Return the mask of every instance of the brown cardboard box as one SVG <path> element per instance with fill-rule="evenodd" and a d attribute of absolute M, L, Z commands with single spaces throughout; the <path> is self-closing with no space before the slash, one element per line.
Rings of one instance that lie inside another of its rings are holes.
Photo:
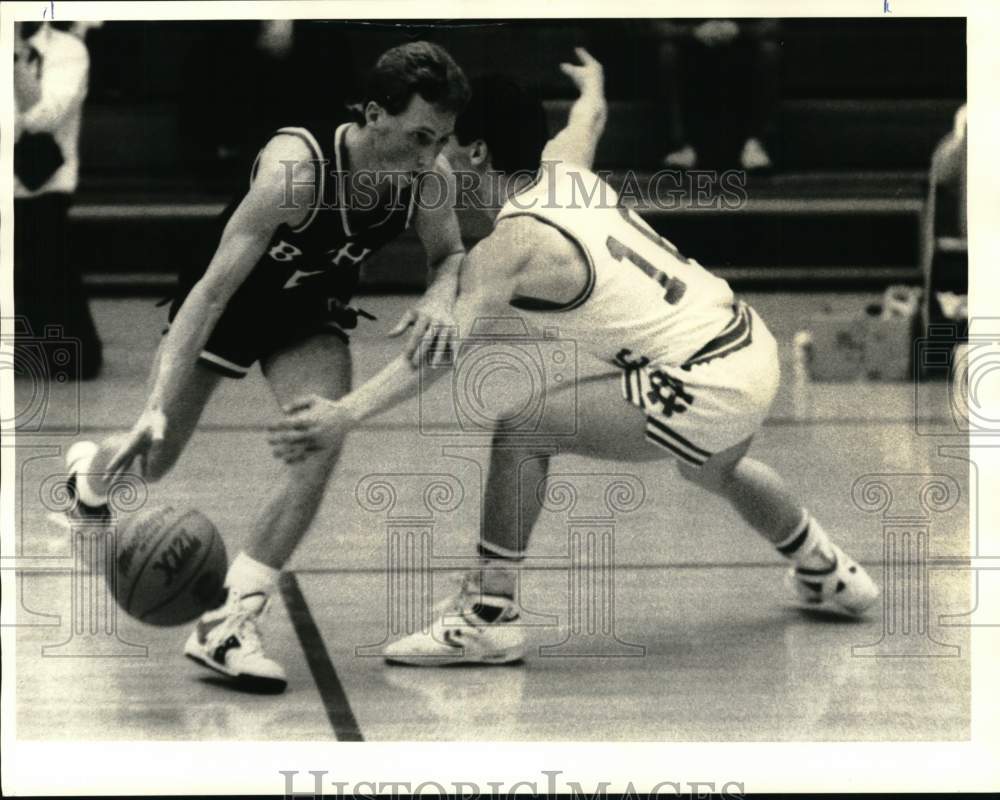
<path fill-rule="evenodd" d="M 883 317 L 884 307 L 875 303 L 859 313 L 848 315 L 822 315 L 815 319 L 810 330 L 810 343 L 807 363 L 810 379 L 819 382 L 888 381 L 911 380 L 911 361 L 913 318 L 904 316 Z"/>

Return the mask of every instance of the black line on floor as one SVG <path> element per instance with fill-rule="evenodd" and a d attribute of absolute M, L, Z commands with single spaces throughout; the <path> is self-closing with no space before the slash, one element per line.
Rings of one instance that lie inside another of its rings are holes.
<path fill-rule="evenodd" d="M 280 584 L 281 592 L 296 633 L 322 700 L 328 718 L 338 741 L 365 741 L 351 708 L 344 688 L 337 674 L 322 637 L 316 625 L 293 572 L 284 572 Z"/>

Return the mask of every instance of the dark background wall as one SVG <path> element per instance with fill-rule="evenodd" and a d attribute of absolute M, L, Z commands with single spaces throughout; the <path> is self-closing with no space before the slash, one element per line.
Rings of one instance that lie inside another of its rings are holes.
<path fill-rule="evenodd" d="M 664 153 L 664 110 L 657 102 L 656 38 L 649 20 L 538 20 L 465 24 L 317 21 L 296 23 L 296 57 L 272 70 L 254 59 L 255 22 L 110 22 L 90 33 L 91 84 L 82 137 L 82 183 L 74 218 L 74 252 L 86 271 L 101 277 L 141 273 L 169 275 L 186 252 L 180 245 L 208 235 L 208 210 L 232 189 L 231 175 L 211 162 L 199 137 L 206 113 L 239 122 L 249 142 L 298 106 L 339 104 L 359 93 L 361 76 L 382 50 L 404 41 L 425 38 L 443 44 L 470 75 L 502 70 L 534 88 L 545 98 L 552 128 L 564 119 L 573 88 L 557 68 L 577 44 L 586 46 L 604 63 L 612 115 L 598 155 L 598 167 L 652 172 Z M 780 100 L 774 132 L 766 144 L 777 165 L 773 174 L 750 181 L 750 205 L 728 215 L 659 214 L 652 221 L 661 231 L 708 265 L 779 281 L 811 269 L 853 270 L 855 278 L 914 278 L 918 221 L 929 157 L 966 95 L 965 19 L 788 19 L 780 21 Z M 366 272 L 370 286 L 418 286 L 422 273 L 420 253 L 409 240 Z M 722 79 L 709 65 L 686 76 L 684 82 L 709 95 Z M 706 106 L 723 121 L 725 108 Z M 140 211 L 153 204 L 153 217 Z"/>

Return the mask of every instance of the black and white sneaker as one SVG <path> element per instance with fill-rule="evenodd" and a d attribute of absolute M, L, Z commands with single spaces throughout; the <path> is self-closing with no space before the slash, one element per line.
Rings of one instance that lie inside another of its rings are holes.
<path fill-rule="evenodd" d="M 438 604 L 435 609 L 435 617 L 429 627 L 393 642 L 385 648 L 384 656 L 387 663 L 426 666 L 439 666 L 457 664 L 504 664 L 521 660 L 525 653 L 525 640 L 516 605 L 510 598 L 484 595 L 477 591 L 471 591 L 467 581 L 458 593 Z"/>
<path fill-rule="evenodd" d="M 264 654 L 258 623 L 269 607 L 269 598 L 263 593 L 253 593 L 242 596 L 230 589 L 226 603 L 218 608 L 204 613 L 197 622 L 185 645 L 184 653 L 189 659 L 230 679 L 236 687 L 260 692 L 280 693 L 287 687 L 287 676 L 282 666 Z"/>
<path fill-rule="evenodd" d="M 829 567 L 818 569 L 791 567 L 786 576 L 786 584 L 803 606 L 833 608 L 859 617 L 880 598 L 880 591 L 864 568 L 837 546 L 831 543 L 833 562 Z"/>

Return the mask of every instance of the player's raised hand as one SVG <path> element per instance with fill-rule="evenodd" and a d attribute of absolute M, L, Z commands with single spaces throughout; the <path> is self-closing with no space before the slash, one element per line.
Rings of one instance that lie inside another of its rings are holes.
<path fill-rule="evenodd" d="M 149 457 L 155 457 L 164 439 L 167 419 L 159 408 L 146 408 L 126 438 L 123 444 L 109 462 L 106 471 L 107 476 L 115 477 L 130 469 L 135 460 L 139 458 L 142 475 L 146 475 Z"/>
<path fill-rule="evenodd" d="M 580 62 L 579 64 L 565 63 L 560 64 L 561 71 L 573 80 L 582 95 L 590 93 L 603 96 L 604 90 L 603 66 L 582 47 L 578 47 L 573 49 Z"/>
<path fill-rule="evenodd" d="M 313 394 L 295 399 L 282 409 L 286 416 L 269 426 L 268 442 L 275 458 L 291 465 L 303 460 L 311 453 L 326 450 L 340 444 L 353 425 L 350 415 L 335 401 Z"/>

